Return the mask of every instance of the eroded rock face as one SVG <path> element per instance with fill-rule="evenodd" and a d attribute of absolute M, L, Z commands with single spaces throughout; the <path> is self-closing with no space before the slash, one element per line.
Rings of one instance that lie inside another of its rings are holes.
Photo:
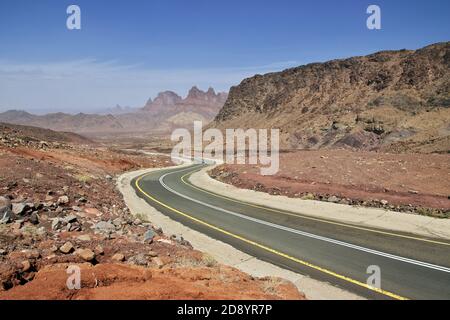
<path fill-rule="evenodd" d="M 150 99 L 142 110 L 147 114 L 151 114 L 162 118 L 163 121 L 173 122 L 180 119 L 173 119 L 171 118 L 181 114 L 185 117 L 189 117 L 189 115 L 195 115 L 195 120 L 211 121 L 223 106 L 227 98 L 227 93 L 216 93 L 213 88 L 209 88 L 207 92 L 205 92 L 194 86 L 188 93 L 187 97 L 184 99 L 175 93 L 170 91 L 159 93 L 155 100 Z"/>
<path fill-rule="evenodd" d="M 400 137 L 401 141 L 389 142 L 396 148 L 405 141 L 410 143 L 399 151 L 420 149 L 425 145 L 429 145 L 431 136 L 435 139 L 426 151 L 444 151 L 450 144 L 445 128 L 450 119 L 450 42 L 432 45 L 416 51 L 401 50 L 380 52 L 367 56 L 311 64 L 265 75 L 257 75 L 244 81 L 238 86 L 231 88 L 228 100 L 215 119 L 214 125 L 222 129 L 229 128 L 281 128 L 282 146 L 289 148 L 316 148 L 333 147 L 336 142 L 345 145 L 346 136 L 364 137 L 364 131 L 381 137 L 374 147 L 372 137 L 362 140 L 357 149 L 370 149 L 382 147 L 385 136 L 392 132 L 407 129 L 415 132 L 414 136 Z"/>
<path fill-rule="evenodd" d="M 6 213 L 7 212 L 11 211 L 12 205 L 11 207 L 11 202 L 8 198 L 1 196 L 0 197 L 0 215 L 2 215 Z"/>

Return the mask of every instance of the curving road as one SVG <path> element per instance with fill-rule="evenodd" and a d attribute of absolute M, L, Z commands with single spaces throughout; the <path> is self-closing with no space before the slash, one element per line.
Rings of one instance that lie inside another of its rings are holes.
<path fill-rule="evenodd" d="M 299 214 L 242 202 L 219 195 L 192 185 L 188 180 L 189 175 L 203 168 L 203 163 L 183 168 L 164 170 L 150 173 L 133 180 L 132 184 L 138 195 L 165 215 L 193 229 L 230 244 L 236 248 L 260 259 L 322 281 L 328 282 L 370 299 L 450 299 L 450 242 L 437 239 L 418 238 L 413 235 L 394 233 L 304 216 Z M 369 287 L 366 283 L 369 276 L 367 272 L 369 266 L 378 266 L 381 273 L 381 289 Z"/>

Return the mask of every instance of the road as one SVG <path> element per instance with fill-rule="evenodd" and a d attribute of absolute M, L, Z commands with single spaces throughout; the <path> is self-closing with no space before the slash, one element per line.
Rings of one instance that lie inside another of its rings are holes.
<path fill-rule="evenodd" d="M 132 184 L 138 195 L 162 213 L 183 224 L 260 259 L 319 280 L 327 282 L 370 299 L 450 299 L 450 241 L 432 239 L 368 228 L 362 228 L 354 225 L 313 218 L 299 214 L 251 204 L 228 198 L 194 186 L 188 181 L 189 175 L 203 168 L 204 164 L 196 164 L 188 167 L 164 170 L 150 173 L 132 180 Z M 367 285 L 369 267 L 380 270 L 381 287 L 377 288 Z"/>

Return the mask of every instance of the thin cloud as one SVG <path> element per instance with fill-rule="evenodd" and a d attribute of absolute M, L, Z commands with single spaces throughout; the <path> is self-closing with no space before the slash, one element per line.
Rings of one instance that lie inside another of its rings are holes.
<path fill-rule="evenodd" d="M 172 90 L 183 96 L 194 84 L 206 90 L 210 85 L 219 91 L 228 91 L 230 87 L 239 83 L 246 77 L 280 70 L 297 65 L 296 61 L 279 62 L 261 66 L 255 66 L 224 68 L 192 69 L 152 69 L 144 68 L 140 65 L 124 65 L 114 61 L 98 61 L 94 59 L 85 59 L 73 61 L 38 64 L 30 64 L 16 63 L 9 61 L 0 60 L 0 110 L 19 109 L 30 111 L 38 110 L 73 112 L 86 112 L 110 107 L 118 104 L 136 107 L 142 106 L 149 97 L 153 97 L 159 92 L 165 90 Z"/>

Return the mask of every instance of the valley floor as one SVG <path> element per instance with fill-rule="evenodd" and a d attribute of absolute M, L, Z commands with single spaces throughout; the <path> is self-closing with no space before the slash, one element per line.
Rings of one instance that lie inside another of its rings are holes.
<path fill-rule="evenodd" d="M 393 154 L 370 152 L 339 150 L 321 150 L 317 151 L 297 151 L 280 154 L 280 170 L 275 176 L 260 176 L 258 165 L 226 165 L 220 166 L 211 171 L 210 175 L 220 181 L 242 188 L 309 200 L 318 200 L 336 203 L 385 208 L 391 210 L 444 218 L 450 218 L 450 186 L 448 182 L 450 178 L 450 155 L 426 154 Z"/>

